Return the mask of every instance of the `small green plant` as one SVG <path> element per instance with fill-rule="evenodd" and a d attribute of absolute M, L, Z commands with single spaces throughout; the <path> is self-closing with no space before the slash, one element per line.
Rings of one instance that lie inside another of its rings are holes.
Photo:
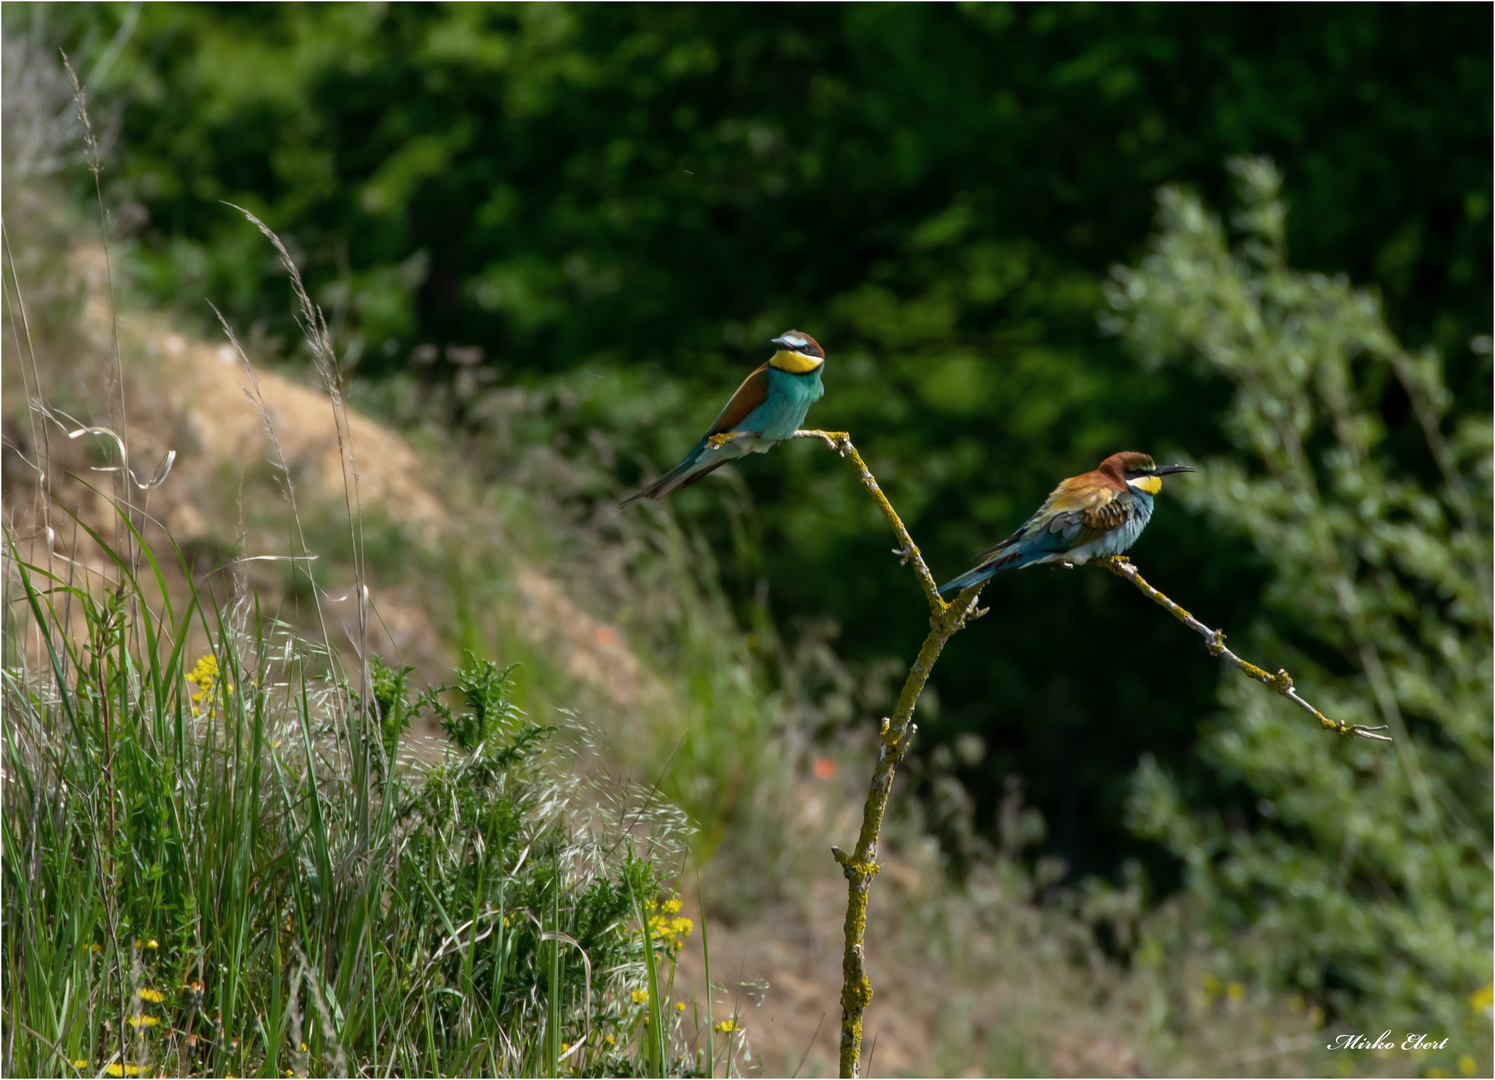
<path fill-rule="evenodd" d="M 196 592 L 179 608 L 142 536 L 132 534 L 147 580 L 98 535 L 92 541 L 112 564 L 113 580 L 73 579 L 27 561 L 8 536 L 5 785 L 3 973 L 6 1072 L 39 1076 L 368 1072 L 523 1075 L 676 1073 L 708 1066 L 688 1053 L 680 1009 L 666 1001 L 688 926 L 666 881 L 685 848 L 683 818 L 660 800 L 579 777 L 556 729 L 531 722 L 513 703 L 511 672 L 471 655 L 448 686 L 411 694 L 407 670 L 371 660 L 367 703 L 336 676 L 332 658 L 290 635 L 247 603 L 224 605 Z M 429 709 L 454 741 L 442 763 L 424 771 L 396 764 L 406 729 Z"/>

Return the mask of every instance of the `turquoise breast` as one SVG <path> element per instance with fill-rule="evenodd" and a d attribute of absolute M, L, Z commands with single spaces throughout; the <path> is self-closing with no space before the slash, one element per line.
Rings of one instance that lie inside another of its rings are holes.
<path fill-rule="evenodd" d="M 755 432 L 765 439 L 779 440 L 787 438 L 802 425 L 810 405 L 821 398 L 824 392 L 820 366 L 810 373 L 794 374 L 771 367 L 768 372 L 769 385 L 764 401 L 745 418 L 736 430 Z"/>

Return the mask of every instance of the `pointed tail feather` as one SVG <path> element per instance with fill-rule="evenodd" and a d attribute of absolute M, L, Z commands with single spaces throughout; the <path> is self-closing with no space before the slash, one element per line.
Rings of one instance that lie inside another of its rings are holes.
<path fill-rule="evenodd" d="M 976 567 L 939 588 L 940 593 L 962 590 L 971 586 L 988 580 L 997 573 L 1010 568 L 1024 566 L 1033 560 L 1026 556 L 1030 554 L 1016 548 L 1005 540 L 983 554 L 981 562 Z"/>
<path fill-rule="evenodd" d="M 696 471 L 701 449 L 699 445 L 693 452 L 667 473 L 621 502 L 620 506 L 624 508 L 640 498 L 648 498 L 661 501 L 678 488 L 693 483 L 726 462 L 718 461 Z"/>
<path fill-rule="evenodd" d="M 942 594 L 953 591 L 959 591 L 987 580 L 1003 567 L 993 564 L 983 564 L 939 587 L 938 591 Z"/>

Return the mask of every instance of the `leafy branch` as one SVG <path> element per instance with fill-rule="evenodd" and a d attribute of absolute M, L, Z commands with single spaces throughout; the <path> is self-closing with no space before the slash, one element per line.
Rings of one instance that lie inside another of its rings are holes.
<path fill-rule="evenodd" d="M 1391 737 L 1377 733 L 1387 730 L 1387 725 L 1369 726 L 1346 723 L 1329 718 L 1299 695 L 1288 672 L 1283 668 L 1273 675 L 1243 659 L 1226 647 L 1224 631 L 1209 629 L 1189 612 L 1146 581 L 1134 565 L 1126 557 L 1117 555 L 1094 560 L 1115 575 L 1129 581 L 1147 596 L 1185 625 L 1202 636 L 1210 653 L 1225 660 L 1249 676 L 1286 697 L 1315 717 L 1323 727 L 1342 735 L 1357 736 L 1380 741 L 1392 742 Z"/>

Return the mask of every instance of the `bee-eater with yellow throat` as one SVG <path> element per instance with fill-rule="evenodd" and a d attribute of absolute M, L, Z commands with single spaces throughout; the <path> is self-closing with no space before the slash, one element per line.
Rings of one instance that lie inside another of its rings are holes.
<path fill-rule="evenodd" d="M 792 329 L 770 342 L 778 348 L 771 358 L 748 375 L 699 442 L 675 468 L 623 502 L 624 507 L 639 498 L 663 499 L 677 488 L 690 485 L 731 460 L 753 453 L 762 453 L 793 434 L 803 422 L 810 406 L 824 395 L 821 375 L 826 353 L 811 336 Z"/>
<path fill-rule="evenodd" d="M 1184 465 L 1155 465 L 1151 457 L 1139 452 L 1120 452 L 1108 457 L 1094 470 L 1062 481 L 1047 498 L 1041 508 L 1010 536 L 982 554 L 978 566 L 941 587 L 940 592 L 960 590 L 987 580 L 999 571 L 1043 563 L 1083 564 L 1093 558 L 1122 554 L 1134 544 L 1152 516 L 1155 495 L 1160 491 L 1164 475 L 1195 471 Z"/>

